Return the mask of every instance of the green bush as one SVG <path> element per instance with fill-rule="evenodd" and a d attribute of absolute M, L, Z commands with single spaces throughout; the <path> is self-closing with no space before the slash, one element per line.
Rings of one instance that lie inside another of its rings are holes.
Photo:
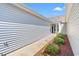
<path fill-rule="evenodd" d="M 57 55 L 59 52 L 59 46 L 56 44 L 51 44 L 47 46 L 44 52 L 45 53 L 47 53 L 49 55 Z"/>
<path fill-rule="evenodd" d="M 57 45 L 64 44 L 64 39 L 60 38 L 61 37 L 57 37 L 54 39 L 54 43 L 59 44 Z"/>
<path fill-rule="evenodd" d="M 60 33 L 56 36 L 63 39 L 64 39 L 64 35 Z"/>

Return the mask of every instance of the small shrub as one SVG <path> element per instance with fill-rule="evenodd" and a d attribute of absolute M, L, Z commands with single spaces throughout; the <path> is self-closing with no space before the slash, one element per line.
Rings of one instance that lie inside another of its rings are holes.
<path fill-rule="evenodd" d="M 64 39 L 64 35 L 60 33 L 56 36 L 63 39 Z"/>
<path fill-rule="evenodd" d="M 47 46 L 44 52 L 48 54 L 49 55 L 57 55 L 59 52 L 59 46 L 55 44 L 51 44 Z"/>
<path fill-rule="evenodd" d="M 57 37 L 54 39 L 54 43 L 59 44 L 57 45 L 64 44 L 64 39 Z"/>

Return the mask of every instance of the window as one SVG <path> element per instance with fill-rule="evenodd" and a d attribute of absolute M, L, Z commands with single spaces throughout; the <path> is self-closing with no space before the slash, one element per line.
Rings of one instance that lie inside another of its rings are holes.
<path fill-rule="evenodd" d="M 52 27 L 52 33 L 55 33 L 59 31 L 59 24 L 53 24 Z"/>

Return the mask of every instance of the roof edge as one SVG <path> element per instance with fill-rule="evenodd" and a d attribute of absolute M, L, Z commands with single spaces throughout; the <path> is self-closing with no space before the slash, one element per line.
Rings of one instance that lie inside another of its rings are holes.
<path fill-rule="evenodd" d="M 15 6 L 24 11 L 38 18 L 43 20 L 47 19 L 47 18 L 35 12 L 28 8 L 26 8 L 20 3 L 9 3 L 14 6 Z"/>

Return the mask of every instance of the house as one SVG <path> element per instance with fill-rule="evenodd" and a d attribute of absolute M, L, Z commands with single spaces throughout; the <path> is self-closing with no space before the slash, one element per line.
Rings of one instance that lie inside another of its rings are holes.
<path fill-rule="evenodd" d="M 14 51 L 30 44 L 43 38 L 47 36 L 51 35 L 50 29 L 51 27 L 50 28 L 51 22 L 46 19 L 48 18 L 46 18 L 43 16 L 42 16 L 35 12 L 25 7 L 21 4 L 14 4 L 4 3 L 0 3 L 0 54 L 3 55 L 10 53 L 13 51 Z"/>
<path fill-rule="evenodd" d="M 65 10 L 66 14 L 66 19 L 65 19 L 67 23 L 66 26 L 66 34 L 68 35 L 69 41 L 73 51 L 74 55 L 79 55 L 79 3 L 75 3 L 71 4 L 66 4 L 66 12 Z"/>
<path fill-rule="evenodd" d="M 36 12 L 29 9 L 23 6 L 23 4 L 10 4 L 4 3 L 6 4 L 0 4 L 0 54 L 3 55 L 33 55 L 41 49 L 49 42 L 55 37 L 55 34 L 51 34 L 53 33 L 51 32 L 56 33 L 60 32 L 67 35 L 69 39 L 70 44 L 73 51 L 74 55 L 79 55 L 79 50 L 78 52 L 79 46 L 79 32 L 78 34 L 79 28 L 79 6 L 78 6 L 79 4 L 78 3 L 74 4 L 68 3 L 65 4 L 65 16 L 59 16 L 55 17 L 47 18 L 37 13 Z"/>

